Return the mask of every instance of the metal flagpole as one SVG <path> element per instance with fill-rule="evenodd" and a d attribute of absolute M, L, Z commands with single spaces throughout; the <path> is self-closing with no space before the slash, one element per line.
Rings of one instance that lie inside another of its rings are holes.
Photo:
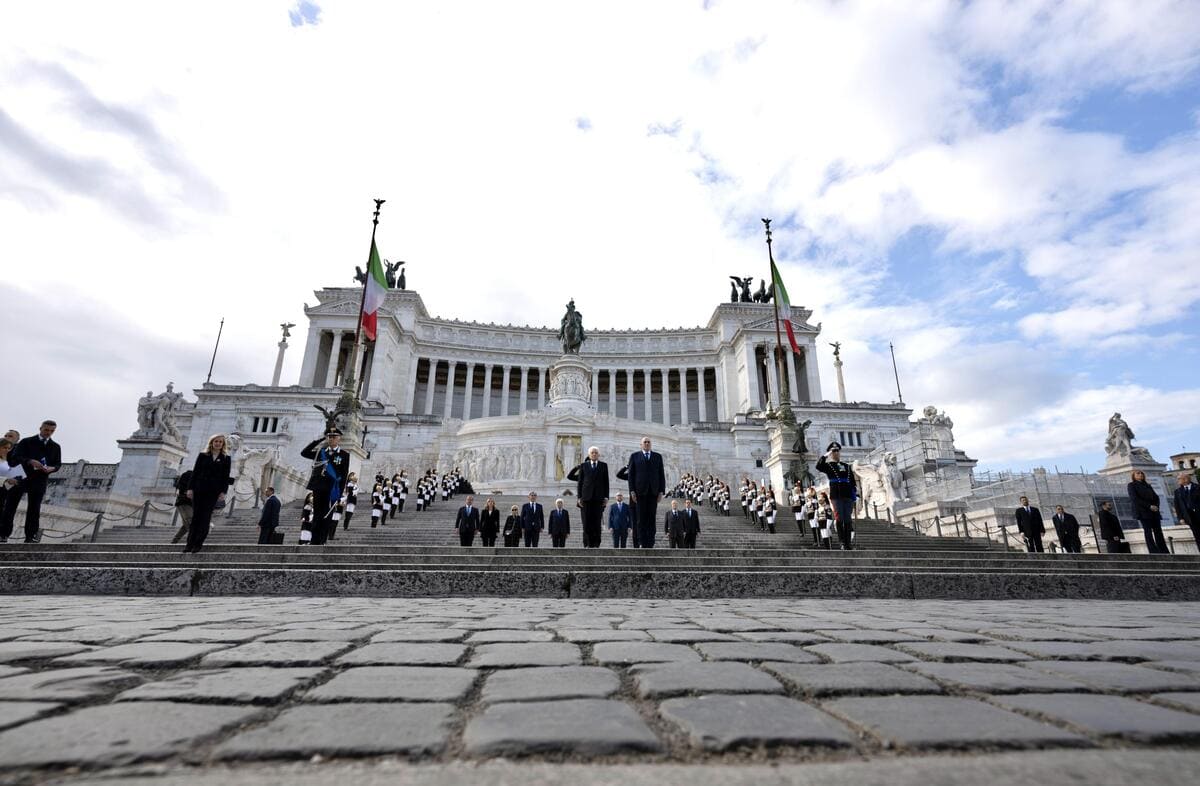
<path fill-rule="evenodd" d="M 889 340 L 889 349 L 891 353 L 895 380 L 898 395 L 899 403 L 904 404 L 898 376 L 898 371 L 895 356 L 893 343 Z"/>
<path fill-rule="evenodd" d="M 356 331 L 351 353 L 351 362 L 349 366 L 349 373 L 344 380 L 344 390 L 351 393 L 356 399 L 360 391 L 356 381 L 359 345 L 361 337 L 362 319 L 362 311 L 365 305 L 365 300 L 367 285 L 371 278 L 370 263 L 370 256 L 369 254 L 367 275 L 363 285 L 360 301 L 360 308 L 356 324 Z M 371 243 L 373 248 L 376 234 L 381 207 L 386 200 L 376 198 L 372 224 Z"/>
<path fill-rule="evenodd" d="M 215 363 L 215 360 L 219 346 L 220 339 L 223 331 L 224 318 L 222 317 L 220 321 L 219 329 L 215 344 L 213 353 L 205 384 L 211 383 L 211 377 Z"/>
<path fill-rule="evenodd" d="M 777 384 L 777 390 L 780 400 L 777 405 L 781 408 L 790 407 L 790 387 L 787 383 L 787 368 L 781 340 L 777 296 L 777 291 L 772 299 L 777 339 L 775 348 L 776 364 L 780 380 Z M 772 283 L 774 284 L 775 264 L 773 258 L 771 228 L 770 230 L 771 218 L 762 218 L 765 228 Z M 787 395 L 783 394 L 786 387 Z"/>

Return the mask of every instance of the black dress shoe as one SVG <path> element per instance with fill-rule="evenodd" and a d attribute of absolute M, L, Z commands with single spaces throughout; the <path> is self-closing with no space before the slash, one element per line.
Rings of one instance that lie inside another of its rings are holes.
<path fill-rule="evenodd" d="M 189 547 L 185 547 L 182 551 L 181 553 L 191 553 L 192 549 Z"/>

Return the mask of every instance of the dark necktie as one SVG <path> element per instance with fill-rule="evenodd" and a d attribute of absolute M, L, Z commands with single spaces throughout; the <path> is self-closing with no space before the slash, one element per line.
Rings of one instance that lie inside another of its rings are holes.
<path fill-rule="evenodd" d="M 645 459 L 648 461 L 650 458 L 650 454 L 649 452 L 645 452 L 644 455 Z"/>

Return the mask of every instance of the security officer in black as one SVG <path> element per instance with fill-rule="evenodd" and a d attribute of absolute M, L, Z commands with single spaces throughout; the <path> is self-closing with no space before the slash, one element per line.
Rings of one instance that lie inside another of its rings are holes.
<path fill-rule="evenodd" d="M 327 431 L 324 437 L 312 441 L 301 452 L 302 457 L 313 461 L 312 473 L 306 488 L 313 492 L 313 512 L 311 524 L 312 544 L 320 545 L 326 542 L 330 528 L 337 526 L 330 516 L 331 507 L 341 498 L 349 472 L 350 454 L 340 447 L 341 431 L 334 428 Z"/>
<path fill-rule="evenodd" d="M 835 441 L 830 443 L 825 454 L 818 458 L 816 469 L 824 473 L 829 478 L 829 497 L 836 515 L 836 527 L 844 550 L 852 549 L 853 524 L 852 519 L 854 503 L 857 496 L 855 478 L 851 464 L 840 461 L 841 445 Z"/>

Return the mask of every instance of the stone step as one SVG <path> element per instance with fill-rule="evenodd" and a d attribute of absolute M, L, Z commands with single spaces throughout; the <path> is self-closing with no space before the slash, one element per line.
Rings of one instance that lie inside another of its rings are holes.
<path fill-rule="evenodd" d="M 0 566 L 0 594 L 71 594 L 180 595 L 421 597 L 492 596 L 511 598 L 717 598 L 762 597 L 1002 599 L 1042 600 L 1052 598 L 1200 600 L 1200 576 L 1193 574 L 1071 573 L 1049 576 L 1029 573 L 965 571 L 923 572 L 907 570 L 752 571 L 700 570 L 603 571 L 599 570 L 406 570 L 235 568 L 189 565 L 167 567 L 71 566 L 22 566 L 7 564 Z"/>

